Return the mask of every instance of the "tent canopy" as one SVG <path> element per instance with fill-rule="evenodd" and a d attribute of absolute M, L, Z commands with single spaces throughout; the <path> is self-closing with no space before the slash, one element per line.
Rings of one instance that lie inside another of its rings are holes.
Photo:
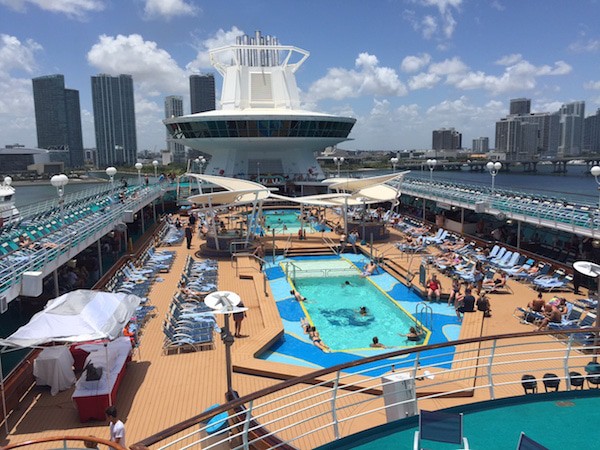
<path fill-rule="evenodd" d="M 139 297 L 128 294 L 86 290 L 77 290 L 65 294 L 48 302 L 43 310 L 34 315 L 29 322 L 7 338 L 0 340 L 0 345 L 7 347 L 15 347 L 19 348 L 32 347 L 53 342 L 79 342 L 100 339 L 114 339 L 121 335 L 123 329 L 134 314 L 141 301 Z"/>

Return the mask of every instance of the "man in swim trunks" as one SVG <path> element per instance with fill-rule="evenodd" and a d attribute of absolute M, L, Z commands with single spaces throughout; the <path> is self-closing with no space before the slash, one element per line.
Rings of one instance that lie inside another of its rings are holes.
<path fill-rule="evenodd" d="M 374 261 L 370 261 L 367 265 L 365 265 L 363 269 L 363 273 L 360 276 L 364 278 L 369 276 L 372 275 L 376 268 L 376 263 L 375 265 Z"/>

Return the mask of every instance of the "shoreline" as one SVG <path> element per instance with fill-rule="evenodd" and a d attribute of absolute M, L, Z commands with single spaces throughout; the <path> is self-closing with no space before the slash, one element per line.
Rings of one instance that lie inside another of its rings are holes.
<path fill-rule="evenodd" d="M 48 180 L 14 180 L 12 183 L 13 186 L 52 186 L 51 182 L 48 178 Z M 101 178 L 93 178 L 91 177 L 86 179 L 69 178 L 69 184 L 95 184 L 104 182 L 108 183 L 109 180 Z"/>

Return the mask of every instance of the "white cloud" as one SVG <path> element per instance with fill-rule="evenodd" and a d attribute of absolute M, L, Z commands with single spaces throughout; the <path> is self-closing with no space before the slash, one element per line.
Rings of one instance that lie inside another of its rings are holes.
<path fill-rule="evenodd" d="M 408 85 L 411 90 L 425 89 L 429 89 L 435 86 L 442 78 L 433 73 L 421 73 L 414 76 L 408 81 Z"/>
<path fill-rule="evenodd" d="M 414 29 L 421 32 L 425 39 L 431 39 L 441 33 L 440 38 L 447 39 L 451 38 L 456 28 L 457 23 L 454 17 L 454 12 L 459 10 L 463 0 L 414 0 L 414 2 L 423 7 L 428 8 L 435 7 L 438 11 L 439 17 L 437 18 L 430 14 L 426 14 L 420 19 L 416 18 L 417 13 L 414 11 L 405 11 L 404 17 L 412 23 Z"/>
<path fill-rule="evenodd" d="M 585 82 L 584 87 L 585 89 L 594 90 L 600 90 L 600 81 L 590 81 L 586 83 Z"/>
<path fill-rule="evenodd" d="M 23 44 L 17 37 L 4 34 L 0 34 L 0 74 L 6 74 L 12 70 L 21 70 L 29 73 L 33 72 L 36 67 L 35 52 L 42 49 L 41 45 L 32 40 L 28 40 Z M 6 93 L 11 91 L 2 91 Z"/>
<path fill-rule="evenodd" d="M 199 8 L 192 4 L 188 3 L 184 0 L 147 0 L 144 8 L 144 12 L 147 18 L 164 18 L 168 20 L 174 17 L 181 16 L 194 16 L 201 12 Z"/>
<path fill-rule="evenodd" d="M 355 69 L 333 68 L 329 69 L 326 75 L 312 84 L 309 89 L 307 96 L 310 102 L 326 98 L 330 98 L 338 100 L 350 97 L 357 97 L 365 95 L 398 96 L 406 95 L 407 91 L 394 69 L 387 67 L 381 67 L 376 56 L 366 53 L 362 53 L 355 59 Z"/>
<path fill-rule="evenodd" d="M 187 73 L 179 67 L 177 63 L 167 51 L 159 48 L 154 41 L 146 41 L 138 33 L 127 36 L 122 35 L 112 36 L 101 35 L 97 43 L 93 45 L 87 55 L 88 63 L 102 72 L 113 75 L 124 74 L 132 75 L 135 83 L 140 85 L 144 91 L 151 95 L 160 92 L 169 92 L 179 94 L 186 92 L 187 86 Z"/>
<path fill-rule="evenodd" d="M 495 9 L 499 11 L 505 11 L 506 8 L 504 4 L 501 3 L 497 0 L 493 0 L 490 5 L 493 9 Z"/>
<path fill-rule="evenodd" d="M 0 144 L 17 143 L 33 146 L 37 145 L 36 138 L 35 121 L 31 119 L 35 117 L 34 112 L 32 86 L 30 77 L 24 78 L 19 77 L 17 73 L 33 74 L 38 67 L 35 59 L 36 53 L 42 50 L 41 46 L 33 40 L 22 42 L 16 37 L 0 33 L 0 91 L 7 94 L 0 96 L 0 126 L 3 140 Z M 25 142 L 22 136 L 28 136 L 30 140 Z"/>
<path fill-rule="evenodd" d="M 429 72 L 440 76 L 446 75 L 461 74 L 465 72 L 468 68 L 458 57 L 454 57 L 440 62 L 431 64 L 429 68 Z"/>
<path fill-rule="evenodd" d="M 61 13 L 73 18 L 82 19 L 86 18 L 87 14 L 91 12 L 103 11 L 105 7 L 104 1 L 100 0 L 0 0 L 0 3 L 11 8 L 16 11 L 22 12 L 26 12 L 28 4 L 38 7 L 43 10 L 55 13 Z"/>
<path fill-rule="evenodd" d="M 586 41 L 577 41 L 569 45 L 569 50 L 578 53 L 592 53 L 600 51 L 600 40 L 596 39 L 591 39 L 591 38 Z"/>
<path fill-rule="evenodd" d="M 521 54 L 509 54 L 511 55 L 506 55 L 501 58 L 494 63 L 496 64 L 506 66 L 513 65 L 519 62 L 523 59 Z"/>
<path fill-rule="evenodd" d="M 402 71 L 409 73 L 417 72 L 429 64 L 431 60 L 431 55 L 424 53 L 420 55 L 411 55 L 407 56 L 403 59 L 400 67 Z"/>
<path fill-rule="evenodd" d="M 230 30 L 226 31 L 222 29 L 218 30 L 215 35 L 207 39 L 201 40 L 195 44 L 197 55 L 195 59 L 186 66 L 187 69 L 193 72 L 198 72 L 204 69 L 212 67 L 209 56 L 209 50 L 237 43 L 236 42 L 236 38 L 245 34 L 243 30 L 239 29 L 234 25 Z M 226 55 L 221 55 L 223 62 L 228 62 L 229 60 Z"/>

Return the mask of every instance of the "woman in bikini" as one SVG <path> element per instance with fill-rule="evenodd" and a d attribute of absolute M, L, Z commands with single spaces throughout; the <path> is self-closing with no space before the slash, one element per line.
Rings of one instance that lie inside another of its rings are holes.
<path fill-rule="evenodd" d="M 314 326 L 311 329 L 310 336 L 313 343 L 316 346 L 320 349 L 325 352 L 330 352 L 330 348 L 325 344 L 322 341 L 318 332 Z"/>

